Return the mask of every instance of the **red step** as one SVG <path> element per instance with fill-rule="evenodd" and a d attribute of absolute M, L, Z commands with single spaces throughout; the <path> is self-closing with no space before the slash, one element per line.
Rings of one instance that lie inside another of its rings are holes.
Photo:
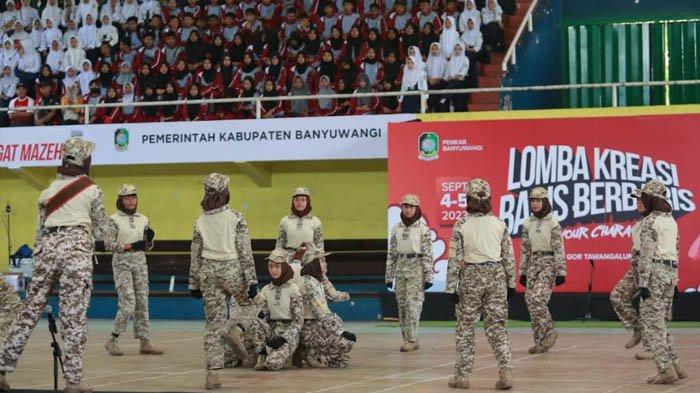
<path fill-rule="evenodd" d="M 480 111 L 500 111 L 499 104 L 488 104 L 474 103 L 470 103 L 468 107 L 469 111 L 475 112 Z"/>
<path fill-rule="evenodd" d="M 508 47 L 513 40 L 517 32 L 517 27 L 515 28 L 510 28 L 510 27 L 505 29 L 504 34 L 504 39 L 507 47 Z"/>
<path fill-rule="evenodd" d="M 487 64 L 483 65 L 484 69 L 483 74 L 483 76 L 490 77 L 498 77 L 500 78 L 502 74 L 501 63 L 490 63 L 492 64 Z"/>
<path fill-rule="evenodd" d="M 492 52 L 491 55 L 491 63 L 494 64 L 501 64 L 505 56 L 505 54 L 500 52 Z"/>
<path fill-rule="evenodd" d="M 479 80 L 479 87 L 500 87 L 501 83 L 501 78 L 499 77 L 480 77 Z"/>
<path fill-rule="evenodd" d="M 525 18 L 521 15 L 516 15 L 514 16 L 505 16 L 504 21 L 504 26 L 508 28 L 513 28 L 517 30 Z"/>
<path fill-rule="evenodd" d="M 497 107 L 500 102 L 500 94 L 497 92 L 487 92 L 483 93 L 475 93 L 471 94 L 471 102 L 478 104 L 496 104 Z"/>

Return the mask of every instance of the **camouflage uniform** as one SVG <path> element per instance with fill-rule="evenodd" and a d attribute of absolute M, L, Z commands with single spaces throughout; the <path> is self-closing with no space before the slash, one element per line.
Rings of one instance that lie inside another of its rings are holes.
<path fill-rule="evenodd" d="M 486 336 L 497 358 L 501 376 L 500 384 L 504 379 L 504 375 L 510 375 L 513 365 L 507 330 L 508 311 L 507 294 L 508 288 L 515 288 L 515 266 L 512 243 L 507 227 L 504 222 L 490 213 L 470 213 L 454 225 L 449 252 L 446 292 L 455 298 L 454 294 L 458 294 L 458 302 L 456 306 L 456 342 L 457 354 L 454 377 L 448 384 L 452 387 L 468 387 L 469 376 L 473 366 L 476 348 L 474 330 L 479 317 L 483 315 Z M 483 202 L 491 197 L 488 183 L 480 179 L 473 179 L 467 185 L 467 196 Z"/>
<path fill-rule="evenodd" d="M 242 213 L 236 211 L 226 206 L 203 212 L 195 224 L 191 250 L 191 261 L 189 279 L 189 290 L 201 290 L 204 299 L 206 322 L 204 346 L 207 370 L 221 370 L 225 364 L 224 336 L 228 319 L 228 301 L 233 295 L 246 292 L 251 285 L 257 284 L 256 274 L 247 223 Z M 222 192 L 228 188 L 229 177 L 214 172 L 205 178 L 205 192 Z"/>
<path fill-rule="evenodd" d="M 677 225 L 671 213 L 653 211 L 642 220 L 640 234 L 640 253 L 638 265 L 638 284 L 640 289 L 648 289 L 650 296 L 640 301 L 640 320 L 642 328 L 642 334 L 653 355 L 659 374 L 648 382 L 667 383 L 677 381 L 678 358 L 675 352 L 672 337 L 666 326 L 666 316 L 671 305 L 675 286 L 678 282 L 678 259 L 679 235 Z M 661 183 L 652 179 L 640 190 L 644 193 L 667 201 L 667 188 Z M 663 379 L 667 382 L 657 382 Z"/>
<path fill-rule="evenodd" d="M 391 232 L 385 275 L 385 281 L 388 286 L 395 280 L 395 289 L 399 318 L 403 339 L 405 344 L 402 350 L 412 350 L 415 345 L 417 350 L 418 334 L 418 329 L 424 298 L 425 285 L 432 282 L 433 268 L 432 259 L 432 245 L 430 237 L 430 230 L 423 221 L 417 220 L 408 227 L 403 221 L 395 225 Z M 402 203 L 414 206 L 420 206 L 418 195 L 408 194 L 403 197 Z"/>
<path fill-rule="evenodd" d="M 337 368 L 347 367 L 349 361 L 349 352 L 353 349 L 354 342 L 342 336 L 343 330 L 342 321 L 339 316 L 331 312 L 327 303 L 322 284 L 314 277 L 306 275 L 301 277 L 304 312 L 304 323 L 302 328 L 300 345 L 307 351 L 306 359 L 313 358 L 312 363 L 317 362 L 323 366 Z"/>
<path fill-rule="evenodd" d="M 86 188 L 50 215 L 46 216 L 46 203 L 60 190 L 83 176 L 59 176 L 41 195 L 39 201 L 39 222 L 36 235 L 35 263 L 25 305 L 10 327 L 0 357 L 0 369 L 4 372 L 13 371 L 32 331 L 41 315 L 48 300 L 52 288 L 57 281 L 60 286 L 60 309 L 61 335 L 64 343 L 65 369 L 64 377 L 69 385 L 66 391 L 84 391 L 83 387 L 77 388 L 81 381 L 83 372 L 82 358 L 87 336 L 87 314 L 92 288 L 92 263 L 94 243 L 93 237 L 104 239 L 108 246 L 111 238 L 109 220 L 104 207 L 102 191 L 94 184 Z M 83 167 L 85 160 L 94 152 L 95 144 L 78 138 L 69 138 L 62 146 L 63 162 Z"/>
<path fill-rule="evenodd" d="M 300 246 L 304 243 L 311 243 L 319 249 L 324 249 L 324 243 L 321 220 L 309 213 L 302 217 L 291 214 L 281 219 L 279 231 L 275 249 L 285 249 L 290 255 L 295 253 Z M 310 205 L 311 192 L 305 187 L 300 187 L 295 189 L 292 195 L 292 199 L 297 196 L 306 196 Z"/>
<path fill-rule="evenodd" d="M 266 335 L 266 343 L 262 356 L 255 368 L 274 371 L 282 369 L 287 361 L 295 351 L 298 345 L 304 317 L 303 300 L 300 290 L 293 281 L 289 280 L 280 286 L 270 283 L 263 288 L 254 300 L 254 304 L 261 309 L 269 325 Z M 269 260 L 276 263 L 287 263 L 287 255 L 281 250 L 276 250 L 270 255 Z M 281 336 L 287 341 L 276 350 L 267 345 L 267 341 Z M 262 364 L 265 368 L 259 368 Z"/>
<path fill-rule="evenodd" d="M 305 245 L 306 250 L 300 259 L 295 259 L 295 255 L 292 255 L 290 264 L 295 271 L 295 277 L 299 277 L 298 273 L 302 267 L 309 263 L 318 257 L 324 257 L 330 255 L 330 253 L 326 253 L 323 249 L 316 248 L 312 243 L 308 245 Z M 334 302 L 344 302 L 350 300 L 350 296 L 348 292 L 342 291 L 338 291 L 330 281 L 325 273 L 321 283 L 327 300 Z M 296 282 L 298 287 L 303 285 L 299 282 Z"/>
<path fill-rule="evenodd" d="M 21 307 L 22 303 L 14 288 L 10 283 L 6 282 L 2 274 L 0 272 L 0 348 L 2 348 L 2 344 L 7 330 Z"/>
<path fill-rule="evenodd" d="M 149 318 L 148 305 L 149 284 L 147 263 L 144 251 L 136 250 L 124 251 L 125 246 L 144 240 L 144 231 L 150 226 L 148 218 L 140 213 L 129 214 L 119 211 L 110 217 L 114 233 L 113 246 L 109 251 L 113 251 L 112 265 L 114 280 L 118 296 L 118 311 L 114 322 L 113 335 L 119 335 L 125 332 L 130 318 L 134 319 L 134 336 L 145 342 L 149 342 L 149 331 L 148 322 Z M 120 188 L 118 196 L 136 195 L 137 191 L 133 185 L 125 184 Z M 147 249 L 151 250 L 153 243 L 147 245 Z"/>
<path fill-rule="evenodd" d="M 525 276 L 527 280 L 525 299 L 531 318 L 535 347 L 531 348 L 532 353 L 548 350 L 553 345 L 557 335 L 554 329 L 554 322 L 549 311 L 548 306 L 556 277 L 566 277 L 566 264 L 561 226 L 551 212 L 542 218 L 531 216 L 526 219 L 522 227 L 520 277 Z M 535 187 L 530 194 L 530 199 L 548 199 L 547 190 L 541 187 Z"/>
<path fill-rule="evenodd" d="M 226 365 L 233 364 L 237 365 L 239 364 L 248 367 L 254 367 L 258 353 L 264 348 L 267 331 L 269 327 L 265 321 L 258 317 L 260 310 L 255 306 L 250 298 L 244 293 L 240 293 L 233 296 L 234 300 L 230 302 L 229 314 L 230 318 L 227 324 L 227 331 L 237 326 L 241 327 L 243 342 L 248 353 L 248 358 L 244 359 L 238 359 L 228 342 L 225 343 L 226 352 L 225 357 L 226 361 Z"/>

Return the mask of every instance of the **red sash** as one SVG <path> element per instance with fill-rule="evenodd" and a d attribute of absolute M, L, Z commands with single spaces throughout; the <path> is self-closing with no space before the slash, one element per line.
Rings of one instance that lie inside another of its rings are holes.
<path fill-rule="evenodd" d="M 78 179 L 68 184 L 46 202 L 45 207 L 45 218 L 47 218 L 53 213 L 83 191 L 94 184 L 87 176 L 83 176 Z"/>

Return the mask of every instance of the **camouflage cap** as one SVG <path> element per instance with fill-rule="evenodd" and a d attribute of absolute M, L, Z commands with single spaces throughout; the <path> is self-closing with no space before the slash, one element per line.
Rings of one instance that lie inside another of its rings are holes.
<path fill-rule="evenodd" d="M 534 187 L 530 192 L 529 198 L 532 199 L 547 199 L 549 198 L 547 189 L 546 189 L 542 187 Z"/>
<path fill-rule="evenodd" d="M 230 180 L 228 176 L 218 173 L 210 173 L 205 179 L 204 183 L 205 191 L 210 191 L 219 192 L 223 191 L 228 188 Z"/>
<path fill-rule="evenodd" d="M 86 158 L 90 157 L 96 147 L 94 143 L 78 137 L 71 137 L 62 144 L 62 160 L 67 163 L 82 166 Z"/>
<path fill-rule="evenodd" d="M 271 262 L 280 264 L 282 263 L 286 263 L 290 260 L 289 259 L 287 252 L 283 249 L 279 248 L 275 248 L 266 259 Z"/>
<path fill-rule="evenodd" d="M 407 194 L 403 196 L 401 204 L 402 203 L 403 204 L 415 206 L 420 206 L 420 200 L 418 196 L 414 194 Z"/>
<path fill-rule="evenodd" d="M 466 190 L 467 196 L 481 201 L 486 200 L 491 197 L 491 192 L 490 187 L 488 182 L 484 180 L 479 178 L 475 178 L 468 182 Z"/>
<path fill-rule="evenodd" d="M 642 189 L 637 189 L 629 196 L 632 198 L 637 199 L 641 198 Z"/>
<path fill-rule="evenodd" d="M 137 194 L 137 190 L 135 186 L 132 184 L 127 183 L 122 185 L 118 192 L 118 196 L 122 196 L 135 195 Z"/>
<path fill-rule="evenodd" d="M 311 194 L 308 188 L 306 187 L 298 187 L 293 190 L 292 198 L 293 198 L 297 196 L 304 196 L 311 197 Z"/>
<path fill-rule="evenodd" d="M 327 256 L 332 254 L 330 252 L 326 252 L 322 249 L 318 248 L 315 245 L 309 244 L 307 250 L 302 257 L 301 260 L 302 265 L 312 262 L 314 259 Z"/>
<path fill-rule="evenodd" d="M 667 188 L 664 184 L 657 180 L 651 180 L 642 187 L 641 192 L 646 194 L 660 198 L 664 200 L 668 201 L 668 193 Z"/>

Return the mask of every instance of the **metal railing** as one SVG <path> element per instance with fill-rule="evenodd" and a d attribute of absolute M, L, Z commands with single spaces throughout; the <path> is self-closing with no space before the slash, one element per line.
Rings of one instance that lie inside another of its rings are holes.
<path fill-rule="evenodd" d="M 369 97 L 413 96 L 418 94 L 421 98 L 421 113 L 427 113 L 427 102 L 430 95 L 463 94 L 527 92 L 588 89 L 611 89 L 611 107 L 618 107 L 618 92 L 620 88 L 671 86 L 700 85 L 700 79 L 693 80 L 661 81 L 621 82 L 572 84 L 529 86 L 494 87 L 478 88 L 431 90 L 425 91 L 421 90 L 401 92 L 381 92 L 350 94 L 311 95 L 297 96 L 231 98 L 188 100 L 121 103 L 109 103 L 74 105 L 35 106 L 28 109 L 34 111 L 41 110 L 68 109 L 83 108 L 85 124 L 89 124 L 89 108 L 106 108 L 130 106 L 136 107 L 155 106 L 172 106 L 192 104 L 211 104 L 246 103 L 254 102 L 256 109 L 256 118 L 262 118 L 262 102 L 275 101 L 309 100 Z M 15 111 L 22 111 L 27 109 L 15 108 L 17 109 L 0 108 L 0 112 Z"/>
<path fill-rule="evenodd" d="M 505 72 L 508 70 L 508 61 L 510 60 L 513 65 L 517 64 L 516 63 L 516 48 L 520 40 L 522 34 L 526 25 L 528 29 L 528 32 L 532 32 L 533 28 L 533 13 L 538 3 L 538 0 L 532 0 L 526 12 L 523 20 L 518 28 L 514 37 L 504 57 L 501 65 L 502 67 L 502 71 Z"/>

